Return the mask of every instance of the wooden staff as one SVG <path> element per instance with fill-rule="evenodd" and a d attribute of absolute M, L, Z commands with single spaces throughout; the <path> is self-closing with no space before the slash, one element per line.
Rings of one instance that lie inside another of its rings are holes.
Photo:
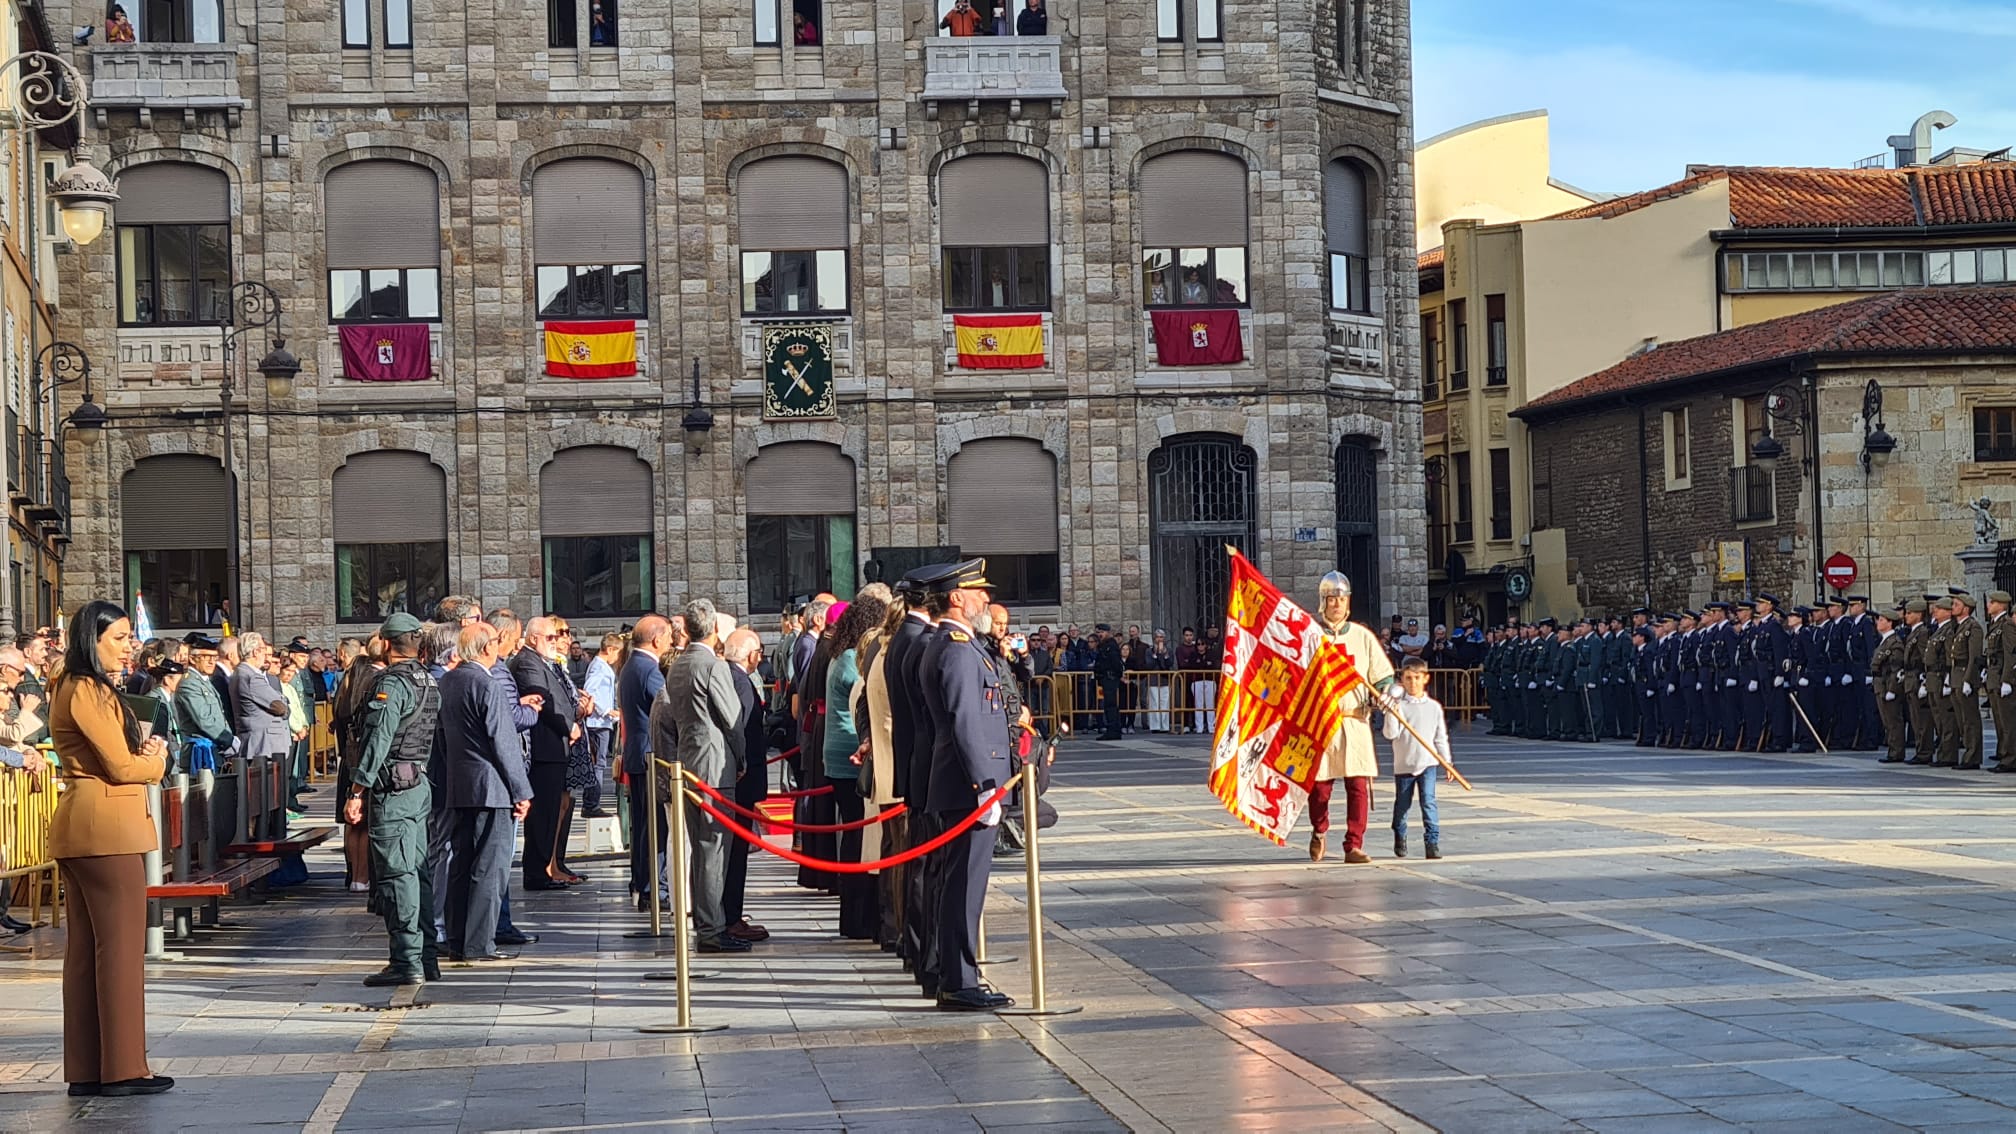
<path fill-rule="evenodd" d="M 1818 730 L 1813 724 L 1794 693 L 1787 693 L 1790 703 L 1809 730 L 1822 754 L 1832 754 Z"/>
<path fill-rule="evenodd" d="M 1384 711 L 1392 715 L 1417 742 L 1434 756 L 1441 767 L 1452 779 L 1466 790 L 1474 790 L 1471 784 L 1435 746 L 1408 722 L 1392 699 L 1374 688 L 1369 682 L 1363 682 L 1363 686 L 1370 699 Z"/>

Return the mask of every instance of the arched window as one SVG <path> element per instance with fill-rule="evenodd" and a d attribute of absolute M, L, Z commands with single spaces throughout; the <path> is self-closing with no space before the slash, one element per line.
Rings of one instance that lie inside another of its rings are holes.
<path fill-rule="evenodd" d="M 780 612 L 787 603 L 825 591 L 850 596 L 855 588 L 857 556 L 855 537 L 855 465 L 837 446 L 814 442 L 788 442 L 764 446 L 745 468 L 750 613 Z"/>
<path fill-rule="evenodd" d="M 737 189 L 743 304 L 744 315 L 846 313 L 849 304 L 848 253 L 850 243 L 848 174 L 843 166 L 825 159 L 803 156 L 782 156 L 750 162 L 739 172 Z"/>
<path fill-rule="evenodd" d="M 941 169 L 938 185 L 945 307 L 946 311 L 1045 311 L 1050 307 L 1048 180 L 1046 168 L 1034 159 L 1009 155 L 974 155 L 949 162 Z"/>
<path fill-rule="evenodd" d="M 1142 214 L 1144 303 L 1150 306 L 1244 306 L 1250 300 L 1247 264 L 1248 217 L 1247 204 L 1247 168 L 1241 159 L 1217 151 L 1185 150 L 1158 156 L 1142 166 L 1139 198 Z"/>
<path fill-rule="evenodd" d="M 533 231 L 540 318 L 646 317 L 646 204 L 644 180 L 638 167 L 609 159 L 583 158 L 559 161 L 540 167 L 533 176 Z"/>
<path fill-rule="evenodd" d="M 1334 310 L 1368 314 L 1372 309 L 1370 262 L 1368 179 L 1362 166 L 1346 159 L 1335 159 L 1325 166 L 1325 231 L 1329 250 L 1331 306 Z"/>
<path fill-rule="evenodd" d="M 585 446 L 559 450 L 540 472 L 540 509 L 545 605 L 548 611 L 568 617 L 639 615 L 648 611 L 653 603 L 653 471 L 634 451 L 608 446 Z"/>
<path fill-rule="evenodd" d="M 120 482 L 122 537 L 125 562 L 125 603 L 136 593 L 143 595 L 157 628 L 219 625 L 232 590 L 228 575 L 228 500 L 224 471 L 217 459 L 190 453 L 141 458 Z"/>
<path fill-rule="evenodd" d="M 119 269 L 119 315 L 122 325 L 168 325 L 215 324 L 225 315 L 231 281 L 230 183 L 224 173 L 196 163 L 169 161 L 141 165 L 119 174 L 120 198 L 115 207 Z"/>
<path fill-rule="evenodd" d="M 339 166 L 326 177 L 323 189 L 331 322 L 434 322 L 440 319 L 440 193 L 434 172 L 419 164 L 390 160 L 364 160 Z"/>
<path fill-rule="evenodd" d="M 378 449 L 353 455 L 332 477 L 331 493 L 336 576 L 336 615 L 338 622 L 374 622 L 401 611 L 425 618 L 447 592 L 447 513 L 445 472 L 424 453 Z"/>
<path fill-rule="evenodd" d="M 1056 460 L 1039 442 L 1016 437 L 968 441 L 947 463 L 949 539 L 966 556 L 984 556 L 998 602 L 1052 605 L 1061 601 L 1059 570 L 1059 500 Z"/>

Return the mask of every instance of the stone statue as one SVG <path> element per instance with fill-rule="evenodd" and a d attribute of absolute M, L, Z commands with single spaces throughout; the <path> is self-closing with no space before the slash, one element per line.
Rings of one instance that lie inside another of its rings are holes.
<path fill-rule="evenodd" d="M 1969 505 L 1974 513 L 1974 539 L 1973 546 L 1979 548 L 1993 548 L 1998 545 L 2000 534 L 1999 524 L 1990 512 L 1991 500 L 1985 496 Z"/>

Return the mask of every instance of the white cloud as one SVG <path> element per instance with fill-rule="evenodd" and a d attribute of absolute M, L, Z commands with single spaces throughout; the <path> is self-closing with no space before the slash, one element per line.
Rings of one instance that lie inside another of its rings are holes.
<path fill-rule="evenodd" d="M 1420 137 L 1516 109 L 1545 106 L 1551 113 L 1554 175 L 1584 188 L 1624 192 L 1677 180 L 1689 164 L 1813 165 L 1843 166 L 1886 149 L 1887 136 L 1905 131 L 1918 115 L 1939 106 L 1955 112 L 1962 125 L 1939 135 L 1939 147 L 1970 144 L 1989 148 L 2016 142 L 2006 94 L 1985 89 L 1977 96 L 1947 79 L 1939 90 L 1920 82 L 1859 73 L 1850 65 L 1839 78 L 1780 71 L 1715 70 L 1647 54 L 1634 48 L 1592 45 L 1532 54 L 1487 45 L 1427 42 L 1415 45 L 1416 117 Z"/>

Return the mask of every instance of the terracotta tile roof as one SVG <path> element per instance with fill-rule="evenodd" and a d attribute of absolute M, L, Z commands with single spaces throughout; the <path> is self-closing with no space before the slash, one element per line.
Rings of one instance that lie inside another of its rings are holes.
<path fill-rule="evenodd" d="M 1920 352 L 1959 354 L 1971 352 L 2016 352 L 2016 287 L 1915 289 L 1884 294 L 1657 347 L 1528 402 L 1515 412 L 1521 417 L 1550 413 L 1582 402 L 1666 386 L 1809 356 L 1881 355 Z"/>
<path fill-rule="evenodd" d="M 1443 290 L 1445 283 L 1445 268 L 1446 260 L 1445 251 L 1441 246 L 1419 254 L 1417 258 L 1417 289 L 1423 295 Z"/>
<path fill-rule="evenodd" d="M 1417 260 L 1417 269 L 1422 271 L 1445 266 L 1445 250 L 1442 246 L 1419 253 Z"/>
<path fill-rule="evenodd" d="M 1682 195 L 1718 180 L 1729 183 L 1731 228 L 1817 228 L 1840 227 L 1892 228 L 1983 223 L 2016 223 L 2016 163 L 1996 162 L 1957 166 L 1898 169 L 1842 169 L 1771 167 L 1702 167 L 1670 185 L 1564 212 L 1548 219 L 1612 218 Z"/>

